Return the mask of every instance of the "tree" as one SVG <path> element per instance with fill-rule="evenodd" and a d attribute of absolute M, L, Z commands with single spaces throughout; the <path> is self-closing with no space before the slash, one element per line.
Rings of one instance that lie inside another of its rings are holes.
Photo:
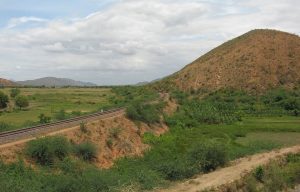
<path fill-rule="evenodd" d="M 9 102 L 8 96 L 2 92 L 0 92 L 0 109 L 3 109 L 7 107 L 7 103 Z"/>
<path fill-rule="evenodd" d="M 29 106 L 29 102 L 27 97 L 25 96 L 20 95 L 15 98 L 15 102 L 16 106 L 20 108 L 21 110 L 21 108 L 25 108 Z"/>
<path fill-rule="evenodd" d="M 16 88 L 12 89 L 10 91 L 10 96 L 13 98 L 17 97 L 20 93 L 21 92 L 20 89 Z"/>

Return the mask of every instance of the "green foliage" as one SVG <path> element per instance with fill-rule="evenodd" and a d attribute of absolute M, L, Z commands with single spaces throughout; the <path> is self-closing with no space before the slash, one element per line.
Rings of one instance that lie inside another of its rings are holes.
<path fill-rule="evenodd" d="M 0 132 L 7 131 L 11 129 L 12 127 L 12 125 L 2 122 L 0 122 Z"/>
<path fill-rule="evenodd" d="M 140 102 L 135 102 L 128 106 L 126 111 L 127 117 L 133 120 L 137 121 L 141 121 L 149 124 L 156 123 L 160 122 L 160 114 L 162 113 L 163 103 L 155 104 L 144 104 Z"/>
<path fill-rule="evenodd" d="M 39 122 L 42 124 L 50 123 L 51 119 L 51 117 L 49 117 L 42 113 L 42 114 L 39 115 Z"/>
<path fill-rule="evenodd" d="M 110 150 L 111 148 L 112 150 L 113 142 L 112 138 L 108 138 L 106 142 L 108 148 L 109 146 Z"/>
<path fill-rule="evenodd" d="M 223 166 L 227 163 L 228 159 L 228 156 L 226 148 L 223 143 L 214 142 L 210 141 L 208 141 L 200 144 L 201 145 L 194 146 L 189 153 L 189 159 L 194 166 L 196 166 L 197 170 L 207 172 L 214 170 L 218 167 Z"/>
<path fill-rule="evenodd" d="M 9 102 L 9 99 L 7 95 L 0 91 L 0 109 L 3 109 L 7 107 L 7 103 Z"/>
<path fill-rule="evenodd" d="M 64 109 L 62 109 L 55 114 L 55 119 L 59 120 L 63 120 L 68 118 L 68 116 Z"/>
<path fill-rule="evenodd" d="M 137 101 L 143 103 L 144 103 L 158 99 L 159 97 L 158 93 L 154 90 L 148 87 L 140 86 L 141 87 L 133 86 L 123 86 L 121 87 L 114 87 L 112 90 L 113 93 L 115 93 L 115 95 L 111 97 L 110 98 L 110 102 L 115 105 L 118 106 L 125 106 L 131 103 L 133 103 Z"/>
<path fill-rule="evenodd" d="M 171 93 L 171 97 L 176 99 L 177 103 L 181 105 L 184 104 L 184 103 L 187 99 L 188 98 L 188 94 L 184 92 L 178 91 L 174 91 Z"/>
<path fill-rule="evenodd" d="M 21 92 L 22 91 L 18 88 L 14 88 L 10 90 L 10 96 L 13 98 L 17 97 Z"/>
<path fill-rule="evenodd" d="M 27 97 L 22 95 L 20 95 L 16 97 L 15 100 L 15 105 L 21 109 L 21 108 L 25 108 L 29 106 L 29 102 Z"/>
<path fill-rule="evenodd" d="M 74 151 L 77 156 L 81 158 L 85 161 L 92 161 L 95 157 L 96 159 L 97 153 L 97 149 L 95 145 L 93 143 L 89 142 L 83 142 L 85 143 L 78 144 L 74 146 Z"/>
<path fill-rule="evenodd" d="M 285 159 L 271 162 L 270 164 L 265 166 L 261 166 L 254 170 L 252 174 L 248 175 L 245 179 L 245 186 L 244 188 L 248 191 L 262 191 L 285 191 L 289 188 L 291 188 L 295 185 L 300 182 L 300 154 L 294 154 L 292 155 L 288 155 Z"/>
<path fill-rule="evenodd" d="M 169 126 L 177 126 L 185 128 L 190 128 L 199 126 L 201 124 L 219 124 L 224 123 L 229 124 L 234 122 L 240 120 L 239 114 L 235 113 L 232 105 L 224 103 L 216 103 L 216 104 L 208 102 L 201 101 L 194 99 L 195 100 L 186 101 L 172 117 L 167 117 L 166 120 Z"/>
<path fill-rule="evenodd" d="M 262 97 L 263 102 L 270 107 L 280 107 L 288 111 L 298 110 L 299 112 L 300 108 L 300 89 L 291 90 L 281 89 L 277 89 L 275 90 L 269 91 L 268 93 L 263 96 Z"/>
<path fill-rule="evenodd" d="M 256 168 L 253 174 L 254 174 L 254 178 L 255 177 L 257 181 L 263 182 L 264 172 L 264 170 L 262 166 L 260 166 Z"/>
<path fill-rule="evenodd" d="M 42 165 L 53 165 L 54 161 L 57 160 L 61 160 L 69 154 L 70 150 L 70 146 L 68 141 L 63 137 L 44 137 L 46 138 L 37 139 L 29 142 L 26 146 L 26 153 L 27 155 L 38 163 Z"/>

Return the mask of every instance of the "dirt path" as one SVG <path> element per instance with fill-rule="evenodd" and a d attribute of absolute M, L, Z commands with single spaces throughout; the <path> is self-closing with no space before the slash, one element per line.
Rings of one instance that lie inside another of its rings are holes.
<path fill-rule="evenodd" d="M 206 189 L 216 188 L 221 186 L 225 184 L 228 184 L 239 179 L 244 175 L 258 166 L 266 164 L 272 159 L 282 156 L 288 153 L 300 153 L 300 145 L 296 146 L 282 149 L 260 154 L 255 155 L 237 160 L 233 162 L 231 166 L 223 168 L 207 174 L 200 175 L 193 179 L 188 180 L 180 183 L 178 183 L 168 189 L 162 189 L 156 192 L 198 192 L 202 191 Z"/>

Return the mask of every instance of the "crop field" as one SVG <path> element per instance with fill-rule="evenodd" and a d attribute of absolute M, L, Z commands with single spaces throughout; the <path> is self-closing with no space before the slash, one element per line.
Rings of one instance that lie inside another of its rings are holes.
<path fill-rule="evenodd" d="M 25 109 L 20 110 L 15 108 L 13 99 L 12 98 L 9 104 L 8 109 L 0 114 L 0 123 L 3 123 L 9 126 L 4 127 L 2 131 L 9 129 L 15 129 L 19 128 L 33 125 L 39 121 L 38 115 L 43 114 L 52 118 L 52 120 L 56 120 L 56 117 L 59 112 L 64 111 L 64 116 L 69 117 L 91 112 L 99 110 L 104 107 L 108 104 L 108 100 L 111 95 L 111 92 L 109 88 L 21 88 L 21 95 L 28 96 L 29 102 L 29 107 Z M 9 95 L 11 89 L 3 89 L 2 91 Z"/>

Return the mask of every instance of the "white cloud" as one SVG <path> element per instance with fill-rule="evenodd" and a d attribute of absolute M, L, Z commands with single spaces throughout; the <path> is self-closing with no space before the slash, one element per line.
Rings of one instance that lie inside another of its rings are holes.
<path fill-rule="evenodd" d="M 65 48 L 61 42 L 55 42 L 57 43 L 45 45 L 44 48 L 46 51 L 52 51 L 57 52 L 64 51 L 65 49 Z"/>
<path fill-rule="evenodd" d="M 18 18 L 14 18 L 10 19 L 6 27 L 8 29 L 10 29 L 18 26 L 19 25 L 31 22 L 39 23 L 43 23 L 49 21 L 46 19 L 35 17 L 20 17 Z"/>
<path fill-rule="evenodd" d="M 91 14 L 85 18 L 73 20 L 60 20 L 46 21 L 35 17 L 12 20 L 8 23 L 11 28 L 25 22 L 46 22 L 46 26 L 40 26 L 22 30 L 0 31 L 0 65 L 11 77 L 23 79 L 44 76 L 65 76 L 92 81 L 102 84 L 121 84 L 154 79 L 172 73 L 210 49 L 227 40 L 255 28 L 273 28 L 299 34 L 300 28 L 298 23 L 300 10 L 300 2 L 296 0 L 269 0 L 261 1 L 257 0 L 241 1 L 234 0 L 216 1 L 182 0 L 123 0 L 104 10 Z M 14 70 L 17 66 L 21 67 L 20 74 Z"/>

